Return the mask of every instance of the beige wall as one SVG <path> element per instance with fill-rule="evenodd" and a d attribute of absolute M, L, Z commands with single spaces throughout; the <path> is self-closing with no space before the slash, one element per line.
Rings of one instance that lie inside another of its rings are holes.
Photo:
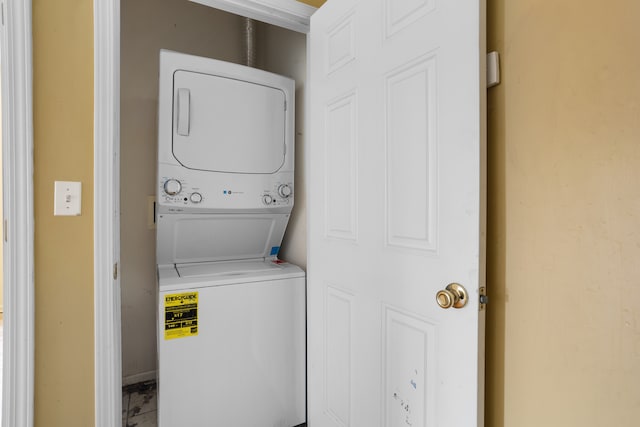
<path fill-rule="evenodd" d="M 487 390 L 487 427 L 637 426 L 640 419 L 640 54 L 640 3 L 634 0 L 605 2 L 519 0 L 489 0 L 489 48 L 502 52 L 503 84 L 489 92 L 489 294 Z"/>
<path fill-rule="evenodd" d="M 3 304 L 3 258 L 3 249 L 4 245 L 0 243 L 0 313 L 3 313 L 4 309 Z M 0 212 L 3 214 L 0 214 L 0 223 L 4 224 L 3 205 L 3 197 L 0 196 Z M 3 175 L 0 167 L 0 188 L 3 188 Z M 1 136 L 2 134 L 2 120 L 0 120 L 0 144 L 2 140 Z M 2 150 L 0 147 L 0 165 L 2 165 Z M 0 117 L 2 117 L 1 102 L 0 104 Z M 0 98 L 1 100 L 1 93 Z"/>
<path fill-rule="evenodd" d="M 86 427 L 94 424 L 93 255 L 93 20 L 92 0 L 33 0 L 34 130 L 35 287 L 35 427 Z M 78 217 L 53 217 L 53 189 L 55 180 L 82 181 L 82 215 Z"/>
<path fill-rule="evenodd" d="M 305 3 L 312 6 L 319 7 L 324 4 L 326 0 L 297 0 L 300 1 L 298 2 Z"/>
<path fill-rule="evenodd" d="M 159 52 L 162 48 L 234 62 L 241 62 L 241 21 L 237 16 L 183 0 L 123 0 L 121 4 L 121 255 L 123 378 L 136 381 L 138 375 L 153 372 L 156 368 L 156 292 L 155 229 L 148 227 L 147 197 L 156 194 L 158 70 Z"/>

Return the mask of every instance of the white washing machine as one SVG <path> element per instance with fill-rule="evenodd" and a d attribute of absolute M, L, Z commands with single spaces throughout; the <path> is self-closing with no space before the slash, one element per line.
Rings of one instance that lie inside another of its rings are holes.
<path fill-rule="evenodd" d="M 297 426 L 305 422 L 305 282 L 304 273 L 296 266 L 289 264 L 276 264 L 272 261 L 233 261 L 159 268 L 159 312 L 164 314 L 159 319 L 158 361 L 159 379 L 158 426 L 283 427 Z"/>
<path fill-rule="evenodd" d="M 299 267 L 280 261 L 277 256 L 294 202 L 293 166 L 294 162 L 294 83 L 291 79 L 240 65 L 162 50 L 160 54 L 159 129 L 157 215 L 158 309 L 158 427 L 207 426 L 218 427 L 293 427 L 304 423 L 306 418 L 305 369 L 305 274 Z"/>

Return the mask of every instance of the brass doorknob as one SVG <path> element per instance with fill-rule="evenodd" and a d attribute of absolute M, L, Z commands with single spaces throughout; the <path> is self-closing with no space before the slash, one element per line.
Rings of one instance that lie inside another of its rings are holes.
<path fill-rule="evenodd" d="M 436 299 L 438 304 L 441 308 L 446 309 L 453 307 L 458 309 L 463 307 L 466 305 L 468 298 L 468 294 L 465 288 L 461 285 L 457 283 L 451 283 L 443 290 L 438 291 L 436 295 Z"/>

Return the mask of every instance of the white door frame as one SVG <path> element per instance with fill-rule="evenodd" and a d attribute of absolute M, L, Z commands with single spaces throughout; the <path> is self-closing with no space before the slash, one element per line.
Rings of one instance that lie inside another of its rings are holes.
<path fill-rule="evenodd" d="M 3 270 L 4 288 L 4 312 L 2 426 L 33 427 L 34 391 L 34 230 L 33 185 L 32 66 L 31 0 L 3 0 L 2 5 L 3 20 L 1 28 L 2 108 L 3 192 L 5 231 Z"/>
<path fill-rule="evenodd" d="M 120 283 L 118 268 L 120 247 L 119 236 L 119 102 L 120 52 L 119 48 L 120 32 L 120 0 L 94 0 L 94 278 L 95 396 L 95 426 L 120 426 L 122 421 L 121 329 L 120 306 Z"/>
<path fill-rule="evenodd" d="M 119 228 L 119 206 L 120 190 L 119 183 L 120 47 L 120 0 L 94 0 L 94 321 L 95 345 L 95 427 L 119 427 L 122 421 L 121 394 L 122 383 L 121 354 L 121 322 L 120 281 L 117 272 L 120 251 Z M 293 0 L 215 0 L 216 7 L 245 16 L 261 19 L 256 14 L 256 7 L 271 17 L 269 23 L 286 28 L 293 28 L 301 32 L 307 32 L 310 15 L 317 9 L 310 6 L 302 5 Z M 291 15 L 292 9 L 298 13 Z"/>

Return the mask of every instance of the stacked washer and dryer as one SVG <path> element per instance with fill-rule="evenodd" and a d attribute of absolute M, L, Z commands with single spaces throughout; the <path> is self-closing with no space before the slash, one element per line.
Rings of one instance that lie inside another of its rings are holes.
<path fill-rule="evenodd" d="M 163 50 L 160 55 L 158 178 L 157 208 L 158 318 L 158 427 L 290 427 L 305 423 L 305 276 L 302 270 L 277 258 L 294 201 L 294 83 L 291 79 L 245 66 Z"/>

